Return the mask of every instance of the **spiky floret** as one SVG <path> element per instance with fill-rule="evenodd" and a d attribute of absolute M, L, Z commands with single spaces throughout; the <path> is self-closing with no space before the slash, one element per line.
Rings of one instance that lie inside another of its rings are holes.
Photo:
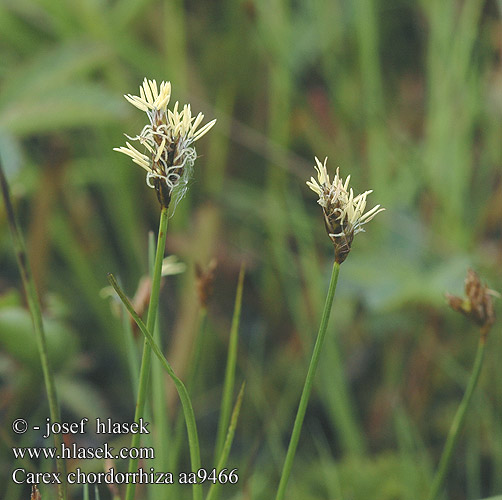
<path fill-rule="evenodd" d="M 349 189 L 350 175 L 343 181 L 337 168 L 333 181 L 331 182 L 326 166 L 327 157 L 322 164 L 316 156 L 314 167 L 317 173 L 317 180 L 313 177 L 305 183 L 319 196 L 318 203 L 322 208 L 326 227 L 328 234 L 335 246 L 335 257 L 339 263 L 343 262 L 350 251 L 354 235 L 360 232 L 364 232 L 363 226 L 370 221 L 379 213 L 385 209 L 377 205 L 365 213 L 367 197 L 372 191 L 366 191 L 354 197 L 353 188 Z"/>
<path fill-rule="evenodd" d="M 200 128 L 204 116 L 201 112 L 196 116 L 192 115 L 190 104 L 184 105 L 182 111 L 178 110 L 180 103 L 176 102 L 172 110 L 167 109 L 171 94 L 171 82 L 161 82 L 159 89 L 155 80 L 149 80 L 145 79 L 139 89 L 139 96 L 134 96 L 129 94 L 124 96 L 130 103 L 147 114 L 149 122 L 136 137 L 125 136 L 132 141 L 138 141 L 146 150 L 142 153 L 128 142 L 122 147 L 113 149 L 132 158 L 133 162 L 137 164 L 147 171 L 146 182 L 149 187 L 156 189 L 160 203 L 164 206 L 168 205 L 176 188 L 176 203 L 185 194 L 197 155 L 193 144 L 210 130 L 217 120 L 212 120 Z"/>

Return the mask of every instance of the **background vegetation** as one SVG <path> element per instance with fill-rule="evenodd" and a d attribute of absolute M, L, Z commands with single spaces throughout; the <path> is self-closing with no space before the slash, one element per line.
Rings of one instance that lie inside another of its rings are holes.
<path fill-rule="evenodd" d="M 305 186 L 316 155 L 352 178 L 355 190 L 374 189 L 369 201 L 387 208 L 355 242 L 349 259 L 343 264 L 328 337 L 299 446 L 288 496 L 291 500 L 332 499 L 416 500 L 424 497 L 473 361 L 478 335 L 475 328 L 446 308 L 443 292 L 460 293 L 467 266 L 474 266 L 493 289 L 502 290 L 502 2 L 474 0 L 341 0 L 301 2 L 282 0 L 161 1 L 145 0 L 3 0 L 0 5 L 0 155 L 8 177 L 44 307 L 54 370 L 65 420 L 108 416 L 121 421 L 133 419 L 134 396 L 123 332 L 129 321 L 122 318 L 116 300 L 107 296 L 106 272 L 114 272 L 132 297 L 148 267 L 148 232 L 157 228 L 159 210 L 155 193 L 145 185 L 143 171 L 111 150 L 143 126 L 144 115 L 124 101 L 123 93 L 135 93 L 144 76 L 173 82 L 173 99 L 188 103 L 219 123 L 197 146 L 199 156 L 191 189 L 170 221 L 167 250 L 188 266 L 184 274 L 166 279 L 161 295 L 161 333 L 168 358 L 182 378 L 186 378 L 199 314 L 194 267 L 218 259 L 202 354 L 193 393 L 201 437 L 203 465 L 211 467 L 232 312 L 240 264 L 246 262 L 236 382 L 247 381 L 246 392 L 228 468 L 239 467 L 239 485 L 222 487 L 222 499 L 271 499 L 276 488 L 332 265 L 332 250 L 314 194 Z M 9 423 L 20 415 L 41 423 L 47 414 L 47 403 L 29 316 L 26 310 L 4 212 L 0 210 L 0 417 L 0 482 L 5 500 L 28 499 L 28 489 L 11 484 L 12 445 L 43 445 L 45 441 L 13 436 Z M 502 336 L 497 323 L 489 340 L 486 364 L 448 482 L 449 498 L 463 500 L 502 494 Z M 138 498 L 189 498 L 191 489 L 138 491 Z M 179 408 L 171 385 L 166 413 L 173 423 Z M 173 441 L 154 443 L 160 460 L 168 460 Z M 73 463 L 69 466 L 98 470 L 103 464 Z M 182 444 L 181 469 L 188 468 L 187 446 Z M 89 434 L 79 444 L 98 445 Z M 101 488 L 101 498 L 112 498 L 108 489 Z M 42 497 L 48 500 L 54 492 L 46 487 Z M 76 487 L 71 498 L 83 497 Z M 126 447 L 130 438 L 115 441 Z"/>

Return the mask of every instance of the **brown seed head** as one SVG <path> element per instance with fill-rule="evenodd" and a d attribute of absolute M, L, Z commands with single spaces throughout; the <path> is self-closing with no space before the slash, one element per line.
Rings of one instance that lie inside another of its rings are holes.
<path fill-rule="evenodd" d="M 468 269 L 465 281 L 465 289 L 466 299 L 449 294 L 445 294 L 449 305 L 452 309 L 465 315 L 481 327 L 485 336 L 495 321 L 495 315 L 492 296 L 500 296 L 497 292 L 488 288 L 486 284 L 482 284 L 478 275 L 472 269 Z"/>
<path fill-rule="evenodd" d="M 213 287 L 215 275 L 215 270 L 217 266 L 217 262 L 216 259 L 212 259 L 205 270 L 197 263 L 195 268 L 197 284 L 197 289 L 199 300 L 201 307 L 206 308 L 210 298 L 213 292 Z"/>

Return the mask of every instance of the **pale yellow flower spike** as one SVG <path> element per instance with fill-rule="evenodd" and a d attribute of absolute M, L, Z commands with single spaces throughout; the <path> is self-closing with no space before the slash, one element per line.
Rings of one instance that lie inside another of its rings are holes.
<path fill-rule="evenodd" d="M 125 136 L 131 140 L 139 142 L 150 155 L 146 156 L 126 141 L 126 147 L 114 148 L 114 150 L 127 155 L 137 164 L 147 171 L 146 181 L 148 186 L 156 189 L 159 200 L 163 206 L 168 206 L 173 190 L 177 188 L 177 202 L 182 197 L 186 190 L 197 155 L 193 143 L 207 133 L 214 125 L 216 120 L 211 121 L 198 129 L 202 122 L 204 115 L 200 112 L 196 117 L 192 116 L 191 105 L 187 104 L 179 111 L 179 102 L 175 103 L 172 111 L 167 108 L 171 95 L 171 83 L 162 81 L 159 87 L 156 80 L 149 80 L 145 78 L 139 88 L 139 96 L 128 94 L 123 97 L 134 106 L 147 114 L 149 122 L 136 137 Z M 174 158 L 171 152 L 175 152 Z"/>
<path fill-rule="evenodd" d="M 330 182 L 326 166 L 327 158 L 322 164 L 316 156 L 314 169 L 317 173 L 318 181 L 313 176 L 306 183 L 319 197 L 318 202 L 323 209 L 325 223 L 328 233 L 335 247 L 335 258 L 338 263 L 342 263 L 350 251 L 354 235 L 365 230 L 361 227 L 370 221 L 379 213 L 386 210 L 377 205 L 365 213 L 367 197 L 372 191 L 366 191 L 354 197 L 353 188 L 349 188 L 350 175 L 343 181 L 337 168 L 333 182 Z"/>

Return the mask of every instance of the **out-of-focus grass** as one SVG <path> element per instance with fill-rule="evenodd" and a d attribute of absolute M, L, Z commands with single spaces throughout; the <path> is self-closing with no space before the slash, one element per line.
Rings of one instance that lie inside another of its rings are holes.
<path fill-rule="evenodd" d="M 108 271 L 115 273 L 131 297 L 148 267 L 147 232 L 156 228 L 158 212 L 155 194 L 145 185 L 143 173 L 111 150 L 139 126 L 141 118 L 120 96 L 135 90 L 144 77 L 172 80 L 174 97 L 219 120 L 215 130 L 200 142 L 194 182 L 171 221 L 167 250 L 189 265 L 184 277 L 168 277 L 161 295 L 160 336 L 176 374 L 187 374 L 198 317 L 193 268 L 215 257 L 220 261 L 207 319 L 205 349 L 193 395 L 200 433 L 203 465 L 212 463 L 235 286 L 241 261 L 248 263 L 242 310 L 237 379 L 248 383 L 228 467 L 239 467 L 239 485 L 220 489 L 223 498 L 273 498 L 329 275 L 332 255 L 318 207 L 303 182 L 312 175 L 313 156 L 330 156 L 329 164 L 352 176 L 356 189 L 375 189 L 369 199 L 388 208 L 357 240 L 342 270 L 328 338 L 295 462 L 288 498 L 423 498 L 471 366 L 478 338 L 471 327 L 445 309 L 443 291 L 459 292 L 467 265 L 475 266 L 494 289 L 501 290 L 502 177 L 502 88 L 500 4 L 476 0 L 411 3 L 403 0 L 292 2 L 273 0 L 167 3 L 139 0 L 98 1 L 6 0 L 0 6 L 0 154 L 5 164 L 49 322 L 47 335 L 58 339 L 65 330 L 73 348 L 55 366 L 64 419 L 76 419 L 95 414 L 122 420 L 132 419 L 134 397 L 123 333 L 114 305 L 100 296 Z M 2 431 L 0 484 L 7 484 L 3 499 L 27 498 L 27 490 L 12 484 L 8 472 L 14 467 L 10 445 L 34 445 L 32 435 L 13 439 L 8 423 L 20 415 L 43 422 L 47 410 L 33 349 L 20 350 L 15 335 L 30 335 L 1 325 L 12 314 L 22 315 L 22 299 L 12 291 L 20 286 L 4 214 L 0 212 L 0 353 Z M 486 497 L 502 493 L 502 379 L 500 326 L 494 326 L 479 391 L 448 482 L 450 499 Z M 180 407 L 171 395 L 167 415 L 174 422 Z M 188 468 L 187 446 L 179 464 Z M 189 487 L 176 493 L 191 496 Z M 85 436 L 87 445 L 100 444 Z"/>

